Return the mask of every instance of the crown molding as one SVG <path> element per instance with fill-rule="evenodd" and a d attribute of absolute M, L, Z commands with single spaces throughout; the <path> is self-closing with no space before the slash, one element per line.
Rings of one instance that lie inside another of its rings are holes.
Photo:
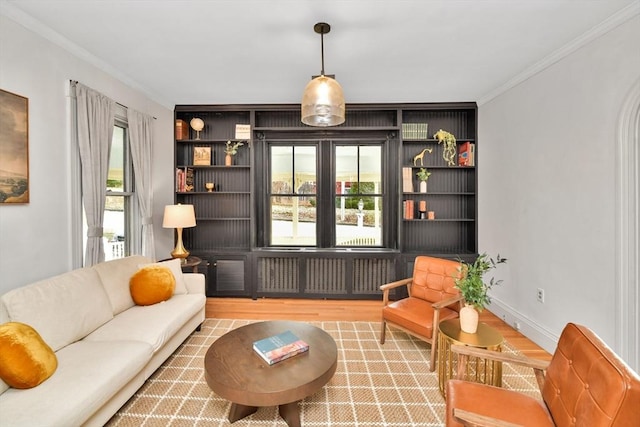
<path fill-rule="evenodd" d="M 27 29 L 35 33 L 50 42 L 58 46 L 82 60 L 99 69 L 128 86 L 139 91 L 152 100 L 169 109 L 173 109 L 173 105 L 146 87 L 76 44 L 36 19 L 26 13 L 7 0 L 0 0 L 0 14 L 5 16 Z M 70 80 L 74 77 L 70 75 Z"/>
<path fill-rule="evenodd" d="M 580 36 L 536 63 L 532 66 L 514 77 L 494 90 L 480 97 L 477 103 L 480 106 L 490 101 L 563 59 L 594 40 L 600 37 L 619 26 L 625 22 L 640 14 L 640 2 L 634 2 Z"/>

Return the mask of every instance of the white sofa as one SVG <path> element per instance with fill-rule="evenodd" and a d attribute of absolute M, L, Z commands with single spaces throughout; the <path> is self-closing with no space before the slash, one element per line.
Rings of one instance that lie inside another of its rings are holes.
<path fill-rule="evenodd" d="M 204 320 L 206 299 L 204 275 L 189 273 L 182 276 L 185 286 L 165 302 L 147 306 L 135 306 L 129 291 L 129 279 L 142 265 L 153 262 L 142 256 L 132 256 L 76 270 L 9 291 L 0 298 L 0 324 L 10 321 L 22 322 L 32 326 L 55 352 L 58 360 L 58 368 L 51 377 L 36 387 L 24 390 L 11 388 L 0 380 L 0 425 L 4 427 L 15 426 L 103 426 L 150 376 Z"/>

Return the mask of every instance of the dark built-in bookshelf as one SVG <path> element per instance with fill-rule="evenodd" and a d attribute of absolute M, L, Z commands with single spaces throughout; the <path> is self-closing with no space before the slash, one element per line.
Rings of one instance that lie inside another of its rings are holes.
<path fill-rule="evenodd" d="M 471 260 L 477 255 L 477 109 L 475 103 L 426 103 L 422 104 L 365 104 L 347 105 L 345 124 L 329 128 L 313 128 L 300 123 L 300 105 L 179 105 L 175 107 L 175 119 L 188 127 L 191 119 L 197 117 L 206 123 L 197 140 L 194 129 L 175 135 L 175 168 L 193 173 L 193 191 L 185 191 L 176 183 L 175 203 L 194 204 L 198 226 L 184 230 L 185 247 L 193 254 L 208 261 L 207 292 L 208 296 L 225 296 L 360 299 L 380 298 L 379 285 L 410 276 L 415 257 L 422 254 L 447 258 Z M 320 247 L 316 248 L 268 247 L 265 226 L 269 215 L 265 194 L 268 175 L 267 143 L 271 141 L 322 141 L 335 140 L 384 140 L 384 195 L 387 202 L 384 211 L 385 230 L 382 247 Z M 433 136 L 441 128 L 456 136 L 458 147 L 467 142 L 474 146 L 472 167 L 459 165 L 449 166 L 442 156 L 443 146 Z M 233 165 L 225 166 L 225 142 L 236 141 L 236 125 L 250 125 L 249 137 L 233 158 Z M 427 182 L 427 193 L 420 193 L 416 172 L 423 166 L 413 164 L 413 158 L 425 148 L 433 150 L 423 156 L 423 165 L 431 174 Z M 211 165 L 194 165 L 195 147 L 209 147 L 211 152 Z M 411 168 L 411 192 L 403 185 L 403 168 Z M 426 210 L 433 212 L 433 219 L 420 219 L 420 201 L 426 202 Z M 407 202 L 414 202 L 412 216 L 406 213 Z M 204 187 L 207 182 L 214 182 L 214 191 L 210 192 Z"/>

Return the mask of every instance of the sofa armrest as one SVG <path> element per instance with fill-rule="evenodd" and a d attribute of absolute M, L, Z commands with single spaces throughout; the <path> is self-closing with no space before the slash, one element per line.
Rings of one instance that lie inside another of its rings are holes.
<path fill-rule="evenodd" d="M 204 274 L 200 273 L 183 273 L 183 275 L 186 287 L 189 294 L 205 294 L 205 278 Z"/>
<path fill-rule="evenodd" d="M 456 420 L 461 423 L 466 427 L 522 427 L 517 424 L 507 422 L 490 417 L 481 415 L 460 409 L 454 408 L 453 410 L 453 414 Z"/>

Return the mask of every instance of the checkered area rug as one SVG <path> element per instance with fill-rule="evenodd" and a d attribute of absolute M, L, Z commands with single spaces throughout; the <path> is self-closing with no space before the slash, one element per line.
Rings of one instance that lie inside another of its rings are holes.
<path fill-rule="evenodd" d="M 323 329 L 335 339 L 338 350 L 338 365 L 335 375 L 324 388 L 299 403 L 302 426 L 369 427 L 444 426 L 445 402 L 439 391 L 437 372 L 429 372 L 430 345 L 392 328 L 388 330 L 385 345 L 379 345 L 380 323 L 331 321 L 310 323 Z M 218 338 L 229 331 L 256 321 L 246 320 L 206 319 L 200 332 L 193 333 L 118 412 L 106 426 L 231 426 L 227 418 L 231 403 L 211 392 L 204 377 L 203 360 L 208 347 Z M 531 370 L 505 365 L 503 367 L 503 387 L 516 390 L 539 397 L 537 385 Z M 277 427 L 286 425 L 279 415 L 276 407 L 262 407 L 255 413 L 234 423 L 237 427 Z M 514 351 L 507 343 L 502 351 Z"/>

